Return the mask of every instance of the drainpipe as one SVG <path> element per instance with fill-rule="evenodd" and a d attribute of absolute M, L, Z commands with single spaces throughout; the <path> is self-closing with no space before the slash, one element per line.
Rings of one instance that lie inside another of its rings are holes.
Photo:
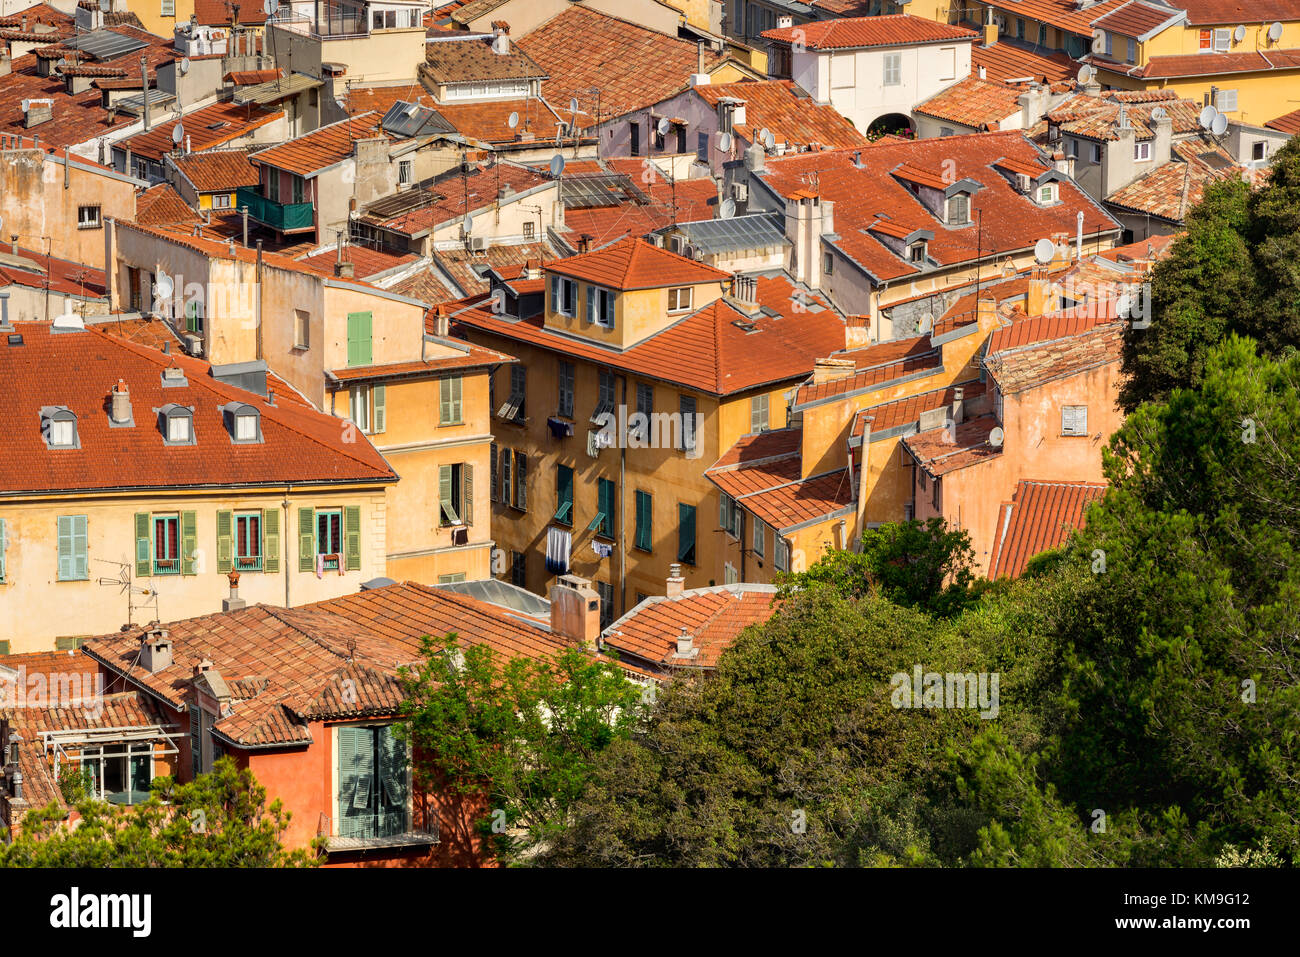
<path fill-rule="evenodd" d="M 151 127 L 151 115 L 148 94 L 149 87 L 148 74 L 147 57 L 142 56 L 140 60 L 142 75 L 143 99 L 143 129 L 147 132 Z"/>
<path fill-rule="evenodd" d="M 256 318 L 256 359 L 263 360 L 263 333 L 262 326 L 263 304 L 263 240 L 257 240 L 256 265 L 257 301 Z"/>
<path fill-rule="evenodd" d="M 287 484 L 282 503 L 282 537 L 281 548 L 284 573 L 285 608 L 291 607 L 290 594 L 291 568 L 290 568 L 288 543 L 290 539 L 289 528 L 290 504 L 289 497 L 292 486 Z"/>

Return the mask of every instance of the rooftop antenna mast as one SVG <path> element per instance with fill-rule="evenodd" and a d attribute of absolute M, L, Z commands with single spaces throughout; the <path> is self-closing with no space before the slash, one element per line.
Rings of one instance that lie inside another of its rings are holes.
<path fill-rule="evenodd" d="M 128 626 L 134 625 L 134 611 L 148 609 L 152 606 L 153 615 L 149 620 L 160 620 L 158 609 L 158 595 L 156 590 L 144 588 L 132 583 L 131 562 L 117 562 L 107 559 L 95 559 L 108 564 L 116 565 L 119 570 L 119 578 L 99 577 L 96 583 L 102 586 L 117 586 L 120 594 L 126 594 L 128 598 Z M 137 595 L 144 597 L 144 601 L 137 604 L 133 598 Z"/>

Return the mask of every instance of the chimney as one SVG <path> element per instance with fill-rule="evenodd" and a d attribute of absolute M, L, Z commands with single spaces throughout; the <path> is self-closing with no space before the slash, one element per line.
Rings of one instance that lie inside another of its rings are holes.
<path fill-rule="evenodd" d="M 871 344 L 870 340 L 871 318 L 869 314 L 852 315 L 845 316 L 845 348 L 850 350 L 867 347 Z"/>
<path fill-rule="evenodd" d="M 542 263 L 540 259 L 535 258 L 526 260 L 525 267 L 525 278 L 532 280 L 543 279 L 543 274 Z"/>
<path fill-rule="evenodd" d="M 550 590 L 551 629 L 553 634 L 566 638 L 588 648 L 595 648 L 600 635 L 601 599 L 592 586 L 590 580 L 572 575 L 560 575 Z"/>
<path fill-rule="evenodd" d="M 192 676 L 195 677 L 212 670 L 214 666 L 210 659 L 204 658 L 192 668 Z"/>
<path fill-rule="evenodd" d="M 687 658 L 693 658 L 698 656 L 698 649 L 693 647 L 693 638 L 686 627 L 682 626 L 679 634 L 676 640 L 676 647 L 674 658 L 680 659 Z"/>
<path fill-rule="evenodd" d="M 24 801 L 23 788 L 23 776 L 21 771 L 15 768 L 11 775 L 10 794 L 11 801 Z"/>
<path fill-rule="evenodd" d="M 593 236 L 590 234 L 584 233 L 580 235 L 578 243 L 578 254 L 584 254 L 590 251 L 590 247 Z"/>
<path fill-rule="evenodd" d="M 139 659 L 139 663 L 149 674 L 156 674 L 173 664 L 172 643 L 167 630 L 159 628 L 152 628 L 146 632 L 142 642 Z"/>
<path fill-rule="evenodd" d="M 9 318 L 9 291 L 0 291 L 0 331 L 11 332 L 13 328 Z"/>
<path fill-rule="evenodd" d="M 977 300 L 976 313 L 979 332 L 986 332 L 990 331 L 999 325 L 997 310 L 997 301 L 992 293 L 985 293 Z"/>
<path fill-rule="evenodd" d="M 705 44 L 702 40 L 697 42 L 697 75 L 703 75 L 706 73 L 705 68 Z"/>
<path fill-rule="evenodd" d="M 350 261 L 339 261 L 334 264 L 334 270 L 335 276 L 339 278 L 350 279 L 354 279 L 354 264 Z"/>
<path fill-rule="evenodd" d="M 147 57 L 141 57 L 140 60 L 142 76 L 143 96 L 143 130 L 148 131 L 151 127 L 151 117 L 149 91 L 148 64 Z"/>
<path fill-rule="evenodd" d="M 742 312 L 751 315 L 758 313 L 760 308 L 757 297 L 757 277 L 737 274 L 733 276 L 729 299 L 731 304 Z"/>
<path fill-rule="evenodd" d="M 1026 301 L 1026 312 L 1028 316 L 1033 317 L 1043 316 L 1051 311 L 1048 270 L 1045 266 L 1037 265 L 1033 268 L 1028 285 Z"/>
<path fill-rule="evenodd" d="M 9 75 L 12 71 L 12 59 L 7 49 L 0 53 L 0 76 Z"/>
<path fill-rule="evenodd" d="M 951 417 L 954 424 L 961 424 L 964 419 L 964 388 L 960 387 L 956 387 L 953 391 L 953 396 Z"/>
<path fill-rule="evenodd" d="M 682 566 L 678 563 L 671 563 L 670 568 L 669 575 L 666 581 L 665 593 L 667 597 L 673 598 L 681 595 L 684 590 L 685 580 L 682 574 Z"/>
<path fill-rule="evenodd" d="M 866 169 L 865 164 L 862 163 L 861 154 L 860 150 L 853 153 L 853 164 L 856 169 Z"/>
<path fill-rule="evenodd" d="M 53 115 L 53 100 L 48 98 L 23 99 L 22 104 L 25 117 L 24 124 L 25 128 L 31 128 L 42 123 L 50 121 Z"/>
<path fill-rule="evenodd" d="M 815 360 L 812 379 L 814 385 L 818 385 L 852 376 L 856 371 L 856 362 L 851 359 L 820 358 Z"/>
<path fill-rule="evenodd" d="M 229 597 L 222 600 L 222 612 L 229 612 L 241 609 L 246 606 L 246 602 L 238 594 L 238 585 L 240 576 L 239 572 L 232 570 L 227 576 L 229 584 Z"/>
<path fill-rule="evenodd" d="M 983 26 L 983 46 L 988 47 L 997 43 L 999 36 L 999 29 L 996 23 L 991 21 L 992 13 L 991 7 L 989 13 L 990 21 Z"/>
<path fill-rule="evenodd" d="M 113 424 L 123 425 L 132 421 L 132 410 L 127 386 L 124 380 L 120 379 L 111 392 L 111 406 L 110 417 Z"/>
<path fill-rule="evenodd" d="M 445 338 L 449 337 L 449 320 L 450 318 L 445 305 L 439 304 L 435 307 L 434 316 L 434 335 L 441 338 Z"/>

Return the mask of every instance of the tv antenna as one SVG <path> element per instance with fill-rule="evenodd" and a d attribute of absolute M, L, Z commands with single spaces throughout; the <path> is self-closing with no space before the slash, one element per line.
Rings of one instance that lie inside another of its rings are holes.
<path fill-rule="evenodd" d="M 131 562 L 118 562 L 107 559 L 94 559 L 118 567 L 118 578 L 99 577 L 96 582 L 101 586 L 116 586 L 120 593 L 128 596 L 128 626 L 135 624 L 135 611 L 151 609 L 154 614 L 145 620 L 160 620 L 158 609 L 158 594 L 156 590 L 139 586 L 134 583 L 131 576 Z M 140 596 L 144 601 L 136 602 L 136 596 Z"/>

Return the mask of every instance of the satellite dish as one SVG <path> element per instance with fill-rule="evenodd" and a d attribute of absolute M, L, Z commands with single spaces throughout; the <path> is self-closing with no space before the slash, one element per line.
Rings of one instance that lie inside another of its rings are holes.
<path fill-rule="evenodd" d="M 927 312 L 920 316 L 917 328 L 918 333 L 923 335 L 931 332 L 933 328 L 933 313 Z"/>
<path fill-rule="evenodd" d="M 183 75 L 187 74 L 192 63 L 188 57 L 185 57 L 180 60 L 179 67 L 180 73 Z"/>
<path fill-rule="evenodd" d="M 570 101 L 569 108 L 571 113 L 577 113 L 579 110 L 579 103 L 576 97 L 572 97 Z"/>
<path fill-rule="evenodd" d="M 269 15 L 275 13 L 278 6 L 278 0 L 263 0 L 263 9 L 265 13 Z"/>
<path fill-rule="evenodd" d="M 518 112 L 512 112 L 508 118 L 508 126 L 512 129 L 517 128 L 520 118 Z"/>
<path fill-rule="evenodd" d="M 360 215 L 359 210 L 353 209 L 349 211 L 349 220 L 355 221 L 359 219 Z"/>
<path fill-rule="evenodd" d="M 154 282 L 155 291 L 160 298 L 167 299 L 171 297 L 174 291 L 174 282 L 171 277 L 159 269 Z"/>
<path fill-rule="evenodd" d="M 474 223 L 473 215 L 467 214 L 464 221 L 464 230 L 466 234 L 471 234 Z"/>
<path fill-rule="evenodd" d="M 1004 430 L 999 427 L 994 427 L 990 432 L 988 438 L 989 445 L 995 448 L 1001 448 L 1004 441 Z"/>
<path fill-rule="evenodd" d="M 1166 110 L 1162 107 L 1156 107 L 1151 114 L 1151 118 L 1158 121 L 1167 118 L 1168 114 Z"/>
<path fill-rule="evenodd" d="M 656 131 L 661 136 L 666 136 L 671 128 L 671 124 L 667 118 L 661 118 L 656 126 Z"/>
<path fill-rule="evenodd" d="M 775 135 L 769 130 L 765 130 L 763 134 L 764 145 L 767 150 L 772 150 L 775 146 Z"/>
<path fill-rule="evenodd" d="M 60 71 L 67 66 L 67 60 L 65 57 L 61 57 L 55 64 L 56 69 Z"/>
<path fill-rule="evenodd" d="M 1034 253 L 1036 261 L 1041 264 L 1046 264 L 1051 262 L 1054 257 L 1056 248 L 1052 240 L 1048 238 L 1042 238 L 1037 241 L 1034 248 Z"/>
<path fill-rule="evenodd" d="M 1095 70 L 1090 66 L 1085 64 L 1078 70 L 1077 79 L 1080 84 L 1087 84 L 1093 79 Z"/>
<path fill-rule="evenodd" d="M 184 133 L 184 128 L 182 123 L 178 122 L 173 128 L 171 136 L 173 143 L 178 145 L 183 141 Z"/>
<path fill-rule="evenodd" d="M 1270 24 L 1267 33 L 1268 39 L 1273 42 L 1280 40 L 1282 33 L 1282 24 L 1279 22 L 1274 22 Z"/>
<path fill-rule="evenodd" d="M 723 132 L 720 136 L 717 145 L 717 149 L 722 152 L 730 152 L 733 144 L 732 134 Z"/>
<path fill-rule="evenodd" d="M 735 214 L 737 208 L 733 198 L 728 198 L 722 202 L 719 211 L 719 218 L 724 219 L 731 219 Z"/>
<path fill-rule="evenodd" d="M 1245 39 L 1246 29 L 1244 25 L 1239 25 L 1234 29 L 1233 38 L 1236 43 L 1240 43 Z"/>
<path fill-rule="evenodd" d="M 1198 123 L 1204 129 L 1209 129 L 1218 111 L 1212 106 L 1208 105 L 1203 108 L 1198 117 Z"/>
<path fill-rule="evenodd" d="M 565 162 L 564 158 L 561 154 L 557 153 L 552 158 L 549 165 L 550 172 L 553 178 L 557 178 L 561 176 L 565 167 Z"/>
<path fill-rule="evenodd" d="M 1218 112 L 1213 121 L 1210 130 L 1213 135 L 1217 136 L 1221 136 L 1226 132 L 1228 125 L 1228 118 L 1224 115 Z"/>

